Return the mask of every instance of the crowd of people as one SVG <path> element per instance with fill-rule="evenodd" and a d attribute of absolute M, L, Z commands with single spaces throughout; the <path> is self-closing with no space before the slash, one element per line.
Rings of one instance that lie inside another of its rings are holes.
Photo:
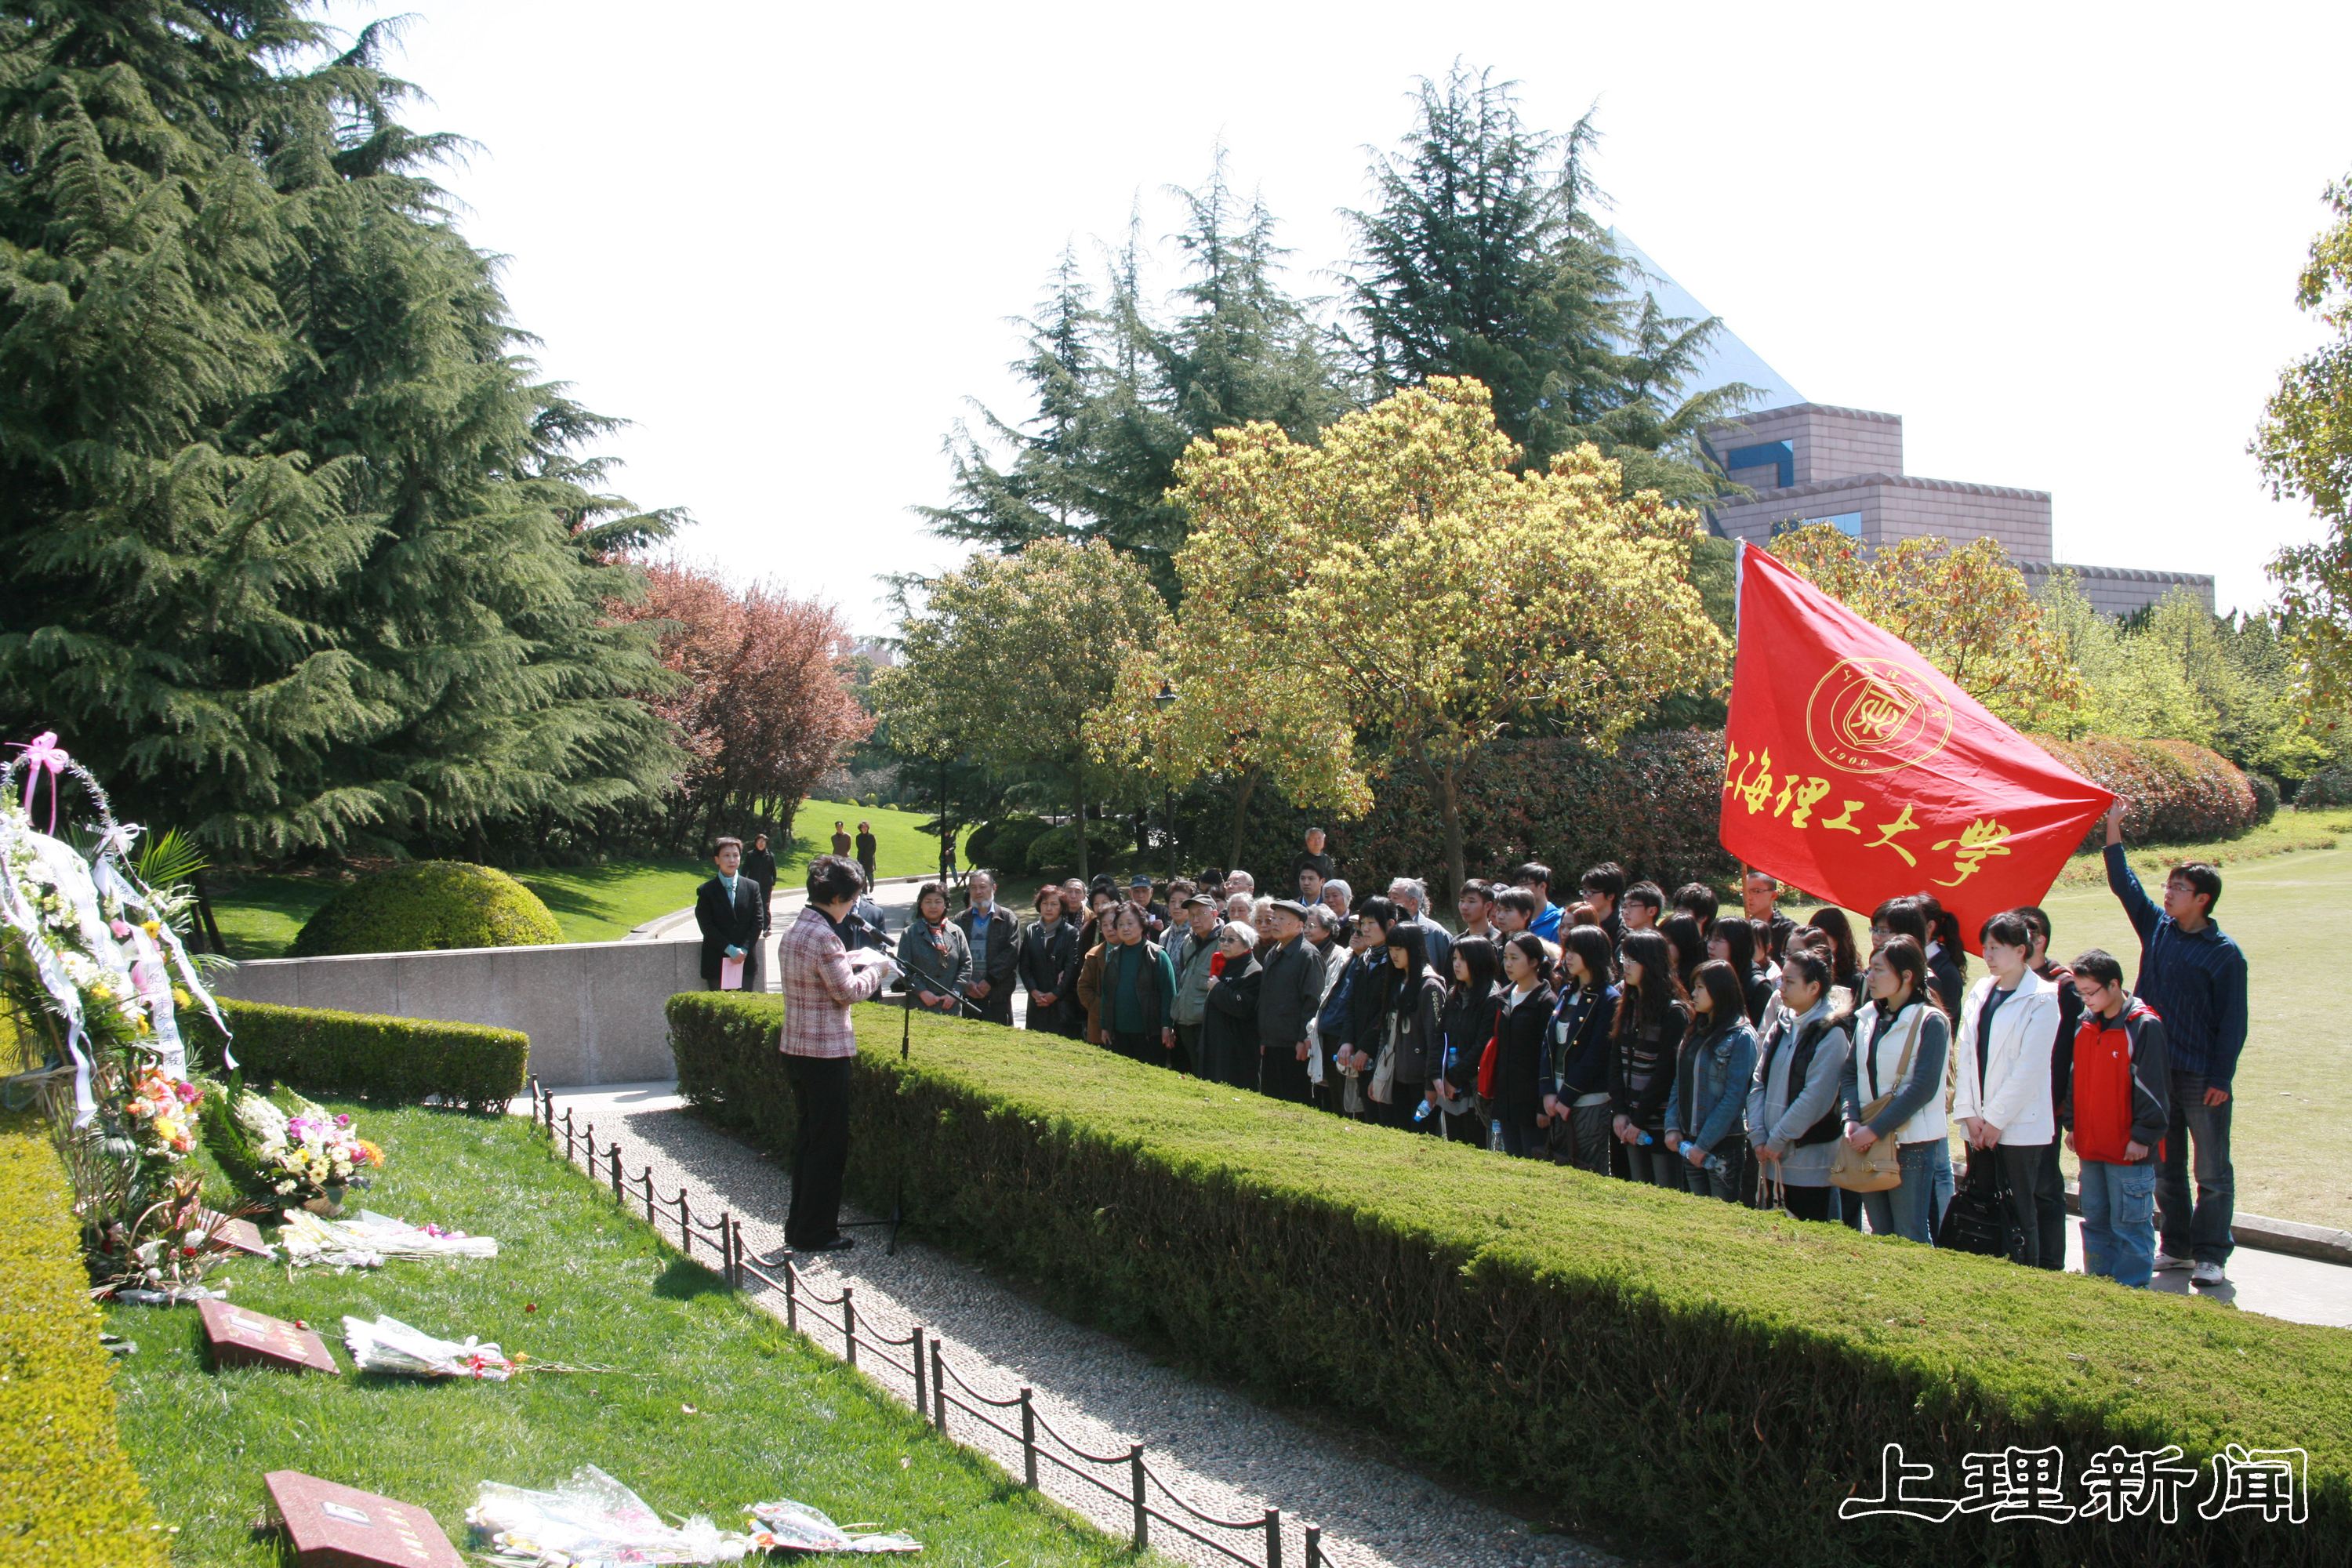
<path fill-rule="evenodd" d="M 2065 1266 L 2066 1207 L 2060 1142 L 2077 1153 L 2087 1269 L 2138 1287 L 2158 1268 L 2191 1268 L 2198 1284 L 2223 1284 L 2231 1244 L 2230 1086 L 2247 1024 L 2245 961 L 2211 919 L 2221 879 L 2203 863 L 2175 868 L 2159 905 L 2141 888 L 2120 847 L 2119 807 L 2108 826 L 2107 875 L 2143 945 L 2133 985 L 2116 957 L 2096 948 L 2059 964 L 2047 913 L 2032 906 L 1993 914 L 1977 933 L 1988 974 L 1968 986 L 1958 920 L 1927 891 L 1882 903 L 1863 933 L 1834 906 L 1792 920 L 1772 876 L 1749 872 L 1737 911 L 1703 882 L 1667 891 L 1606 862 L 1585 870 L 1571 899 L 1555 900 L 1551 869 L 1537 862 L 1460 889 L 1457 929 L 1434 919 L 1424 883 L 1404 877 L 1360 900 L 1314 831 L 1273 890 L 1238 868 L 1155 885 L 1148 876 L 1041 886 L 1029 923 L 998 905 L 989 872 L 970 873 L 968 907 L 950 916 L 948 888 L 926 884 L 898 952 L 910 1005 L 1010 1025 L 1014 988 L 1027 992 L 1026 1024 L 1160 1067 L 1391 1128 L 1927 1244 L 1969 1246 L 2047 1269 Z"/>

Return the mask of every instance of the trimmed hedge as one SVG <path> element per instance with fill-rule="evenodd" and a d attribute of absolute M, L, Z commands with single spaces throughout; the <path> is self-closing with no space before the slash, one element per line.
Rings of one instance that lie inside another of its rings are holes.
<path fill-rule="evenodd" d="M 1794 1564 L 2342 1564 L 2352 1552 L 2352 1335 L 1853 1233 L 1391 1131 L 1210 1086 L 1067 1042 L 927 1016 L 915 1019 L 912 1061 L 900 1064 L 896 1009 L 859 1007 L 851 1184 L 869 1202 L 887 1202 L 902 1178 L 907 1209 L 933 1232 L 1044 1283 L 1065 1310 L 1165 1340 L 1212 1373 L 1381 1424 L 1413 1455 L 1498 1490 L 1541 1495 L 1564 1526 L 1605 1532 L 1643 1560 Z M 1995 1524 L 1980 1513 L 1941 1525 L 1836 1517 L 1841 1499 L 1877 1493 L 1885 1443 L 1936 1468 L 1914 1496 L 1960 1496 L 1964 1455 L 2058 1446 L 2071 1499 L 2094 1453 L 2178 1444 L 2200 1466 L 2226 1444 L 2309 1452 L 2309 1521 L 2301 1528 L 2197 1514 L 2207 1479 L 2186 1497 L 2179 1523 Z M 682 1092 L 718 1119 L 774 1142 L 789 1137 L 789 1098 L 773 1058 L 782 999 L 682 994 L 668 1004 Z"/>
<path fill-rule="evenodd" d="M 505 872 L 464 862 L 431 861 L 397 866 L 370 874 L 340 891 L 310 916 L 288 949 L 287 957 L 300 957 L 539 945 L 562 942 L 564 934 L 539 896 Z"/>
<path fill-rule="evenodd" d="M 1720 847 L 1718 826 L 1724 773 L 1724 735 L 1718 729 L 1666 731 L 1628 737 L 1614 753 L 1601 753 L 1569 739 L 1500 741 L 1485 749 L 1461 785 L 1465 858 L 1472 876 L 1503 873 L 1531 858 L 1551 867 L 1555 898 L 1572 896 L 1582 870 L 1603 860 L 1618 860 L 1632 879 L 1648 878 L 1668 890 L 1693 880 L 1724 885 L 1737 875 L 1737 865 Z M 1398 875 L 1429 877 L 1444 872 L 1443 823 L 1424 784 L 1402 769 L 1379 782 L 1376 804 L 1363 820 L 1331 825 L 1331 850 L 1360 900 Z M 1276 862 L 1255 868 L 1261 880 L 1286 867 L 1298 847 L 1295 836 Z"/>
<path fill-rule="evenodd" d="M 43 1121 L 31 1114 L 0 1115 L 0 1559 L 68 1568 L 165 1568 L 170 1556 L 146 1493 L 121 1445 L 115 1417 L 112 1356 L 98 1342 L 103 1319 L 90 1300 L 71 1194 Z"/>
<path fill-rule="evenodd" d="M 2332 768 L 2314 774 L 2301 784 L 2294 795 L 2294 804 L 2298 809 L 2335 807 L 2352 805 L 2352 770 Z"/>
<path fill-rule="evenodd" d="M 2216 752 L 2189 742 L 2089 736 L 2071 741 L 2035 735 L 2034 742 L 2075 773 L 2128 800 L 2123 825 L 2124 839 L 2129 844 L 2210 842 L 2242 837 L 2263 819 L 2256 790 L 2246 774 Z M 2091 828 L 2078 852 L 2095 851 L 2105 844 L 2104 821 Z"/>
<path fill-rule="evenodd" d="M 285 1006 L 223 998 L 218 1003 L 234 1033 L 235 1051 L 247 1075 L 257 1085 L 281 1079 L 307 1095 L 337 1095 L 384 1103 L 421 1103 L 429 1099 L 486 1113 L 499 1113 L 524 1089 L 529 1037 L 520 1031 L 468 1024 Z M 200 1053 L 213 1070 L 222 1070 L 219 1042 L 207 1026 Z"/>

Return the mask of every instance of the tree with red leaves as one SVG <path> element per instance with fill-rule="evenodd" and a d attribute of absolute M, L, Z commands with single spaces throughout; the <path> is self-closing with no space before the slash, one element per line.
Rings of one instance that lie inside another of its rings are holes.
<path fill-rule="evenodd" d="M 677 729 L 690 760 L 672 789 L 668 827 L 674 842 L 690 847 L 750 819 L 774 823 L 779 840 L 789 843 L 796 807 L 847 747 L 865 737 L 873 724 L 850 691 L 840 667 L 852 640 L 836 607 L 761 582 L 739 590 L 706 569 L 667 563 L 646 567 L 650 590 L 644 601 L 616 610 L 622 619 L 667 623 L 658 645 L 661 662 L 685 679 L 678 690 L 646 700 Z"/>

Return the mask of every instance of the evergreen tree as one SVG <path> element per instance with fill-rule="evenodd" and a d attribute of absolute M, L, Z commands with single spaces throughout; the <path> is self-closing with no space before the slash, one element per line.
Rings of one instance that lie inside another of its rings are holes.
<path fill-rule="evenodd" d="M 658 792 L 680 758 L 667 727 L 631 695 L 664 685 L 648 627 L 608 625 L 607 606 L 643 592 L 620 553 L 667 534 L 677 521 L 601 493 L 604 466 L 580 450 L 613 425 L 536 383 L 486 258 L 464 243 L 425 172 L 450 142 L 408 131 L 395 116 L 410 89 L 381 70 L 376 28 L 339 53 L 295 0 L 94 5 L 34 0 L 7 5 L 0 58 L 0 728 L 49 728 L 115 783 L 128 809 L 244 851 L 274 854 L 386 839 L 485 846 L 493 833 L 579 822 Z"/>
<path fill-rule="evenodd" d="M 1230 189 L 1222 150 L 1200 190 L 1173 190 L 1187 216 L 1174 241 L 1186 260 L 1175 320 L 1163 321 L 1142 296 L 1145 250 L 1135 222 L 1098 290 L 1085 284 L 1073 254 L 1065 250 L 1040 312 L 1025 323 L 1029 353 L 1013 367 L 1031 390 L 1035 412 L 1017 422 L 981 409 L 981 433 L 961 425 L 948 441 L 957 473 L 950 505 L 917 509 L 940 533 L 1011 552 L 1037 539 L 1100 540 L 1141 561 L 1165 595 L 1176 593 L 1173 556 L 1185 541 L 1185 515 L 1166 498 L 1181 455 L 1193 440 L 1258 419 L 1306 438 L 1348 408 L 1349 392 L 1309 307 L 1283 289 L 1274 218 L 1259 200 L 1243 204 Z"/>
<path fill-rule="evenodd" d="M 1555 456 L 1590 441 L 1619 465 L 1629 492 L 1652 488 L 1678 501 L 1716 494 L 1719 471 L 1696 439 L 1706 423 L 1735 414 L 1753 395 L 1736 384 L 1686 398 L 1679 395 L 1720 322 L 1667 318 L 1650 296 L 1636 300 L 1628 286 L 1640 281 L 1595 216 L 1602 201 L 1587 167 L 1598 134 L 1589 113 L 1563 135 L 1533 130 L 1522 121 L 1511 86 L 1457 64 L 1443 81 L 1422 81 L 1415 122 L 1397 157 L 1376 157 L 1371 173 L 1378 205 L 1350 214 L 1360 253 L 1347 289 L 1356 324 L 1353 344 L 1364 373 L 1380 394 L 1422 384 L 1433 376 L 1473 377 L 1489 387 L 1498 425 L 1520 447 L 1523 468 L 1541 472 Z"/>

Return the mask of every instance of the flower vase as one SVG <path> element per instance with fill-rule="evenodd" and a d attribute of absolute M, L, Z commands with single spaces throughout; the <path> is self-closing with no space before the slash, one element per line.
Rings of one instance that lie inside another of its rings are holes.
<path fill-rule="evenodd" d="M 323 1189 L 320 1195 L 305 1200 L 301 1207 L 324 1218 L 337 1218 L 343 1213 L 342 1201 L 344 1187 L 341 1184 L 330 1184 Z"/>

